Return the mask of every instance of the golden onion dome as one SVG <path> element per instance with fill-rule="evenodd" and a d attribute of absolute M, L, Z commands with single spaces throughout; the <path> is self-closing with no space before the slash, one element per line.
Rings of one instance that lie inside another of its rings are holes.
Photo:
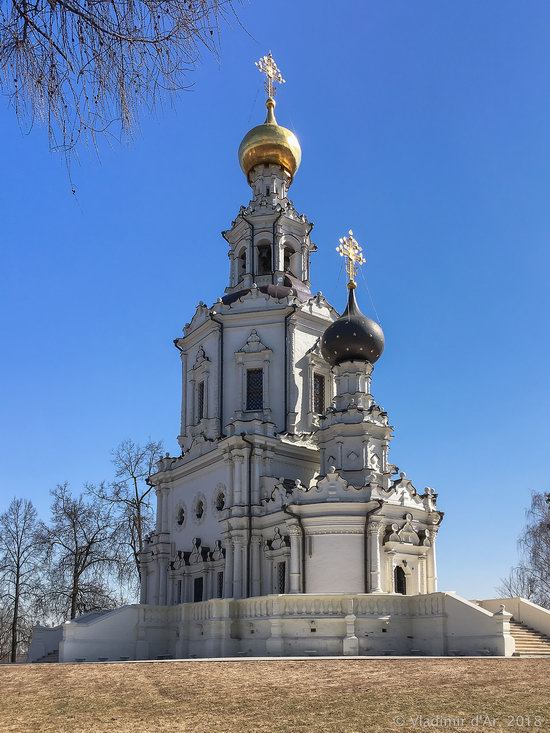
<path fill-rule="evenodd" d="M 297 138 L 293 132 L 277 124 L 274 112 L 275 100 L 270 96 L 266 101 L 267 115 L 264 123 L 253 128 L 247 133 L 240 144 L 238 154 L 241 167 L 247 178 L 252 169 L 259 164 L 277 164 L 287 171 L 292 178 L 299 167 L 301 160 L 301 149 Z"/>

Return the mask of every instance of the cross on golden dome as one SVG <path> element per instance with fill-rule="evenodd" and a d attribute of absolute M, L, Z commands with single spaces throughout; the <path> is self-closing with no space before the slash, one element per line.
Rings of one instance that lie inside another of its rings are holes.
<path fill-rule="evenodd" d="M 268 97 L 271 98 L 275 95 L 275 83 L 281 84 L 285 83 L 281 73 L 270 51 L 269 54 L 262 57 L 255 64 L 260 72 L 266 75 L 265 87 Z"/>
<path fill-rule="evenodd" d="M 343 237 L 339 239 L 340 244 L 335 250 L 346 259 L 346 269 L 349 279 L 348 288 L 356 288 L 356 283 L 357 267 L 365 263 L 366 260 L 362 253 L 362 248 L 354 237 L 351 228 L 347 237 Z"/>

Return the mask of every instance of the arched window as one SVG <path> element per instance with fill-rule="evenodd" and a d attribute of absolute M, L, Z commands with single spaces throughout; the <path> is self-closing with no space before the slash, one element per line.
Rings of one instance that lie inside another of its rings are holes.
<path fill-rule="evenodd" d="M 246 270 L 247 264 L 246 259 L 246 248 L 243 248 L 240 253 L 238 257 L 238 276 L 239 280 L 246 274 Z"/>
<path fill-rule="evenodd" d="M 295 254 L 293 249 L 289 246 L 285 246 L 283 252 L 284 255 L 283 260 L 283 269 L 285 272 L 289 272 L 292 274 L 296 274 L 291 271 L 292 260 L 292 256 Z"/>
<path fill-rule="evenodd" d="M 271 246 L 268 244 L 263 244 L 258 247 L 258 276 L 270 274 L 272 264 L 271 259 Z"/>
<path fill-rule="evenodd" d="M 395 592 L 401 594 L 406 595 L 406 576 L 404 571 L 402 567 L 396 565 L 394 572 L 394 584 Z"/>

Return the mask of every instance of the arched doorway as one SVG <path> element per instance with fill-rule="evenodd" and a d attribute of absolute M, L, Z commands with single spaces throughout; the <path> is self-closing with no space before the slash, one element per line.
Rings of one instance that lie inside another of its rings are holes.
<path fill-rule="evenodd" d="M 394 588 L 395 592 L 401 594 L 406 595 L 406 576 L 404 571 L 401 566 L 396 566 L 394 570 Z"/>

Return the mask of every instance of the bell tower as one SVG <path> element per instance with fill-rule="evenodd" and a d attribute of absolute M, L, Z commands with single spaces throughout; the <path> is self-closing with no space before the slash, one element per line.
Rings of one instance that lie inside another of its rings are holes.
<path fill-rule="evenodd" d="M 231 228 L 222 233 L 229 245 L 230 275 L 226 293 L 236 293 L 256 286 L 260 288 L 288 288 L 310 292 L 310 255 L 316 248 L 309 237 L 313 226 L 304 215 L 298 214 L 288 196 L 289 188 L 301 161 L 301 149 L 295 134 L 290 130 L 278 124 L 275 115 L 275 98 L 276 84 L 283 84 L 284 80 L 271 54 L 257 61 L 257 68 L 266 75 L 267 111 L 265 122 L 253 128 L 244 136 L 239 148 L 240 165 L 252 190 L 252 198 L 247 207 L 242 207 Z"/>

